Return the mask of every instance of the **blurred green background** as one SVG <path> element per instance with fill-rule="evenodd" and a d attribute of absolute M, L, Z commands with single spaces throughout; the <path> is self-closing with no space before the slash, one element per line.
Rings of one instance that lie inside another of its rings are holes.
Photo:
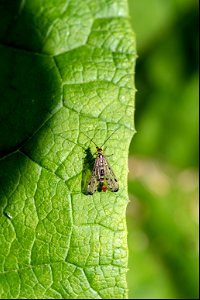
<path fill-rule="evenodd" d="M 134 137 L 130 148 L 129 171 L 129 188 L 130 202 L 127 212 L 128 223 L 129 261 L 128 283 L 129 287 L 129 299 L 198 299 L 198 140 L 198 1 L 192 0 L 129 0 L 129 11 L 133 28 L 136 34 L 138 58 L 136 68 L 136 86 L 138 90 L 136 97 L 136 111 L 135 120 L 137 133 Z"/>

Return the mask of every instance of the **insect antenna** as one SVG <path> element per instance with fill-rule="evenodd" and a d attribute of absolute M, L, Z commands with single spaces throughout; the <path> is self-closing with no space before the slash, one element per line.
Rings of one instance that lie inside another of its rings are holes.
<path fill-rule="evenodd" d="M 102 148 L 105 144 L 111 137 L 119 128 L 119 127 L 113 131 L 110 135 L 109 137 L 108 135 L 108 137 L 104 142 L 102 146 L 99 148 Z"/>
<path fill-rule="evenodd" d="M 99 148 L 95 142 L 88 136 L 83 132 L 82 133 L 92 142 L 93 142 L 94 145 L 98 148 Z"/>

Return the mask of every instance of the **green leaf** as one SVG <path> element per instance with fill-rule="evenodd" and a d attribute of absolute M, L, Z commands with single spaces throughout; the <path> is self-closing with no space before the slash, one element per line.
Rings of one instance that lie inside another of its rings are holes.
<path fill-rule="evenodd" d="M 128 201 L 127 188 L 127 160 L 129 144 L 133 134 L 134 86 L 133 80 L 135 55 L 134 35 L 131 30 L 127 16 L 127 4 L 125 0 L 84 1 L 80 0 L 42 0 L 13 1 L 3 0 L 0 5 L 0 70 L 1 101 L 0 120 L 0 243 L 0 298 L 7 298 L 127 298 L 126 278 L 127 264 L 127 235 L 125 217 L 126 206 Z M 106 143 L 108 159 L 119 181 L 120 189 L 118 193 L 106 192 L 97 192 L 92 196 L 86 195 L 83 187 L 90 170 L 87 163 L 88 153 L 95 153 L 95 148 L 90 138 L 99 146 L 116 130 L 117 130 Z"/>

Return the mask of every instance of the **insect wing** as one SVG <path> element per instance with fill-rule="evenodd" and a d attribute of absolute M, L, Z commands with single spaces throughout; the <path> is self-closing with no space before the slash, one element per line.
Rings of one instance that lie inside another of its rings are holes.
<path fill-rule="evenodd" d="M 117 192 L 119 189 L 119 185 L 115 175 L 113 171 L 108 163 L 106 159 L 105 160 L 105 168 L 106 180 L 111 191 L 113 192 Z"/>
<path fill-rule="evenodd" d="M 92 194 L 91 195 L 95 192 L 96 192 L 98 184 L 97 175 L 97 171 L 98 159 L 98 157 L 95 161 L 94 167 L 92 173 L 92 175 L 88 184 L 87 190 L 88 194 Z"/>

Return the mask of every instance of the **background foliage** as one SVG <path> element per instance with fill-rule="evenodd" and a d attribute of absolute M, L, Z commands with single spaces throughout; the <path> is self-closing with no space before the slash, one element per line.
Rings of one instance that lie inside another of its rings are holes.
<path fill-rule="evenodd" d="M 136 97 L 136 128 L 138 132 L 131 143 L 129 167 L 130 173 L 129 181 L 130 203 L 128 209 L 129 251 L 129 270 L 128 277 L 130 298 L 161 298 L 198 299 L 198 214 L 198 175 L 197 171 L 198 165 L 198 6 L 197 1 L 185 0 L 171 0 L 167 1 L 151 0 L 129 1 L 131 21 L 136 34 L 138 58 L 136 69 L 136 86 L 138 90 Z"/>

